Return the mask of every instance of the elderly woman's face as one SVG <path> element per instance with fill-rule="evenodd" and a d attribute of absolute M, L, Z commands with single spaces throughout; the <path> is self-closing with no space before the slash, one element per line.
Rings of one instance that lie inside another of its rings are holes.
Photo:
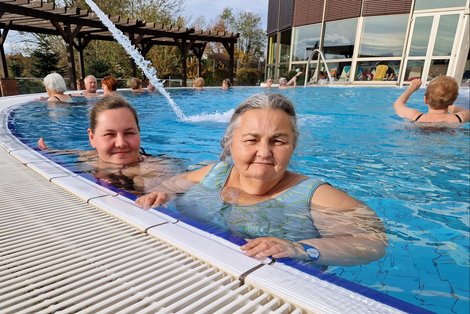
<path fill-rule="evenodd" d="M 239 126 L 235 129 L 231 146 L 231 155 L 235 165 L 241 176 L 248 178 L 252 178 L 264 180 L 275 180 L 283 177 L 295 147 L 294 138 L 294 133 L 292 129 L 291 120 L 288 114 L 281 110 L 253 109 L 241 114 Z"/>

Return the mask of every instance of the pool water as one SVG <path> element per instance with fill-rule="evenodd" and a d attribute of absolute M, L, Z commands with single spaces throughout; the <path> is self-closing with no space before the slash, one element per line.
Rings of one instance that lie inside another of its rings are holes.
<path fill-rule="evenodd" d="M 323 87 L 271 90 L 254 87 L 229 89 L 209 88 L 199 91 L 188 89 L 170 89 L 169 93 L 188 118 L 188 121 L 179 121 L 162 95 L 154 93 L 134 94 L 130 92 L 120 92 L 136 107 L 140 120 L 143 147 L 151 154 L 163 154 L 180 159 L 187 169 L 200 162 L 216 161 L 221 153 L 220 140 L 233 109 L 242 101 L 254 93 L 281 92 L 295 102 L 301 132 L 297 149 L 290 166 L 291 170 L 323 179 L 366 203 L 383 219 L 389 240 L 386 257 L 367 265 L 351 267 L 329 267 L 327 272 L 437 313 L 469 313 L 469 271 L 470 131 L 468 123 L 459 129 L 426 130 L 404 121 L 394 114 L 393 102 L 403 92 L 403 88 L 361 87 Z M 15 109 L 11 116 L 12 132 L 28 145 L 36 148 L 38 136 L 45 136 L 48 146 L 60 149 L 90 149 L 86 132 L 88 112 L 94 101 L 82 100 L 72 104 L 49 105 L 43 102 L 35 102 Z M 409 104 L 422 111 L 426 110 L 423 101 L 424 90 L 420 90 L 410 97 Z M 462 91 L 457 104 L 468 107 L 468 89 Z"/>

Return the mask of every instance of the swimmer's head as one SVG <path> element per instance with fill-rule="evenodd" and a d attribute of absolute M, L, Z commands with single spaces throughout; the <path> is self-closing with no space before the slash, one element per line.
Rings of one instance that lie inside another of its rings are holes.
<path fill-rule="evenodd" d="M 138 78 L 134 77 L 132 78 L 131 78 L 130 82 L 130 86 L 132 90 L 136 90 L 140 88 L 141 88 L 142 84 L 142 81 Z"/>
<path fill-rule="evenodd" d="M 44 78 L 43 83 L 46 89 L 46 91 L 50 92 L 59 93 L 64 93 L 67 89 L 65 81 L 61 75 L 57 73 L 51 73 Z"/>
<path fill-rule="evenodd" d="M 425 93 L 425 103 L 429 105 L 431 109 L 446 109 L 454 103 L 457 98 L 458 94 L 459 88 L 457 81 L 453 78 L 448 76 L 438 76 L 429 83 Z"/>
<path fill-rule="evenodd" d="M 239 125 L 241 116 L 246 112 L 250 110 L 262 109 L 267 110 L 280 110 L 287 114 L 290 118 L 291 126 L 294 138 L 294 148 L 296 145 L 299 133 L 294 105 L 288 98 L 280 94 L 256 94 L 247 99 L 236 108 L 227 127 L 225 134 L 221 141 L 221 144 L 223 151 L 221 156 L 221 160 L 225 160 L 226 158 L 231 156 L 230 150 L 235 130 Z"/>
<path fill-rule="evenodd" d="M 279 84 L 280 86 L 284 86 L 287 85 L 288 82 L 286 78 L 285 77 L 281 77 L 279 80 Z"/>
<path fill-rule="evenodd" d="M 96 128 L 98 116 L 103 112 L 107 110 L 112 110 L 116 109 L 125 108 L 129 110 L 132 114 L 135 120 L 137 126 L 140 132 L 139 120 L 135 108 L 128 102 L 122 97 L 116 94 L 112 94 L 103 97 L 95 104 L 90 112 L 89 117 L 89 127 L 94 134 Z"/>

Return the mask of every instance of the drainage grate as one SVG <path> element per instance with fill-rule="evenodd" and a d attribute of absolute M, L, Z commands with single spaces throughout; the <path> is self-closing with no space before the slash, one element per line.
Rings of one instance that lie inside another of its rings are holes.
<path fill-rule="evenodd" d="M 4 163 L 0 168 L 2 175 L 0 189 L 0 313 L 70 313 L 74 312 L 89 313 L 176 313 L 300 313 L 307 312 L 248 284 L 240 286 L 239 280 L 159 240 L 140 232 L 78 199 L 40 177 L 28 168 L 22 169 L 18 162 L 13 170 Z"/>

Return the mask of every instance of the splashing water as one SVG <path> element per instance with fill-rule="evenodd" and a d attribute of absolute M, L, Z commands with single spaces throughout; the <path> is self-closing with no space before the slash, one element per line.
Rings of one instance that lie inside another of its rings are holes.
<path fill-rule="evenodd" d="M 113 36 L 133 59 L 150 81 L 167 100 L 171 106 L 174 112 L 181 121 L 185 121 L 188 119 L 185 115 L 163 87 L 162 81 L 157 77 L 155 68 L 151 65 L 150 61 L 146 60 L 140 53 L 136 47 L 132 45 L 131 41 L 120 31 L 96 4 L 91 0 L 84 0 L 97 15 L 103 23 L 113 35 Z"/>
<path fill-rule="evenodd" d="M 235 110 L 231 109 L 227 111 L 222 113 L 217 112 L 213 113 L 204 113 L 187 117 L 186 121 L 191 122 L 213 122 L 228 123 L 233 114 Z"/>

